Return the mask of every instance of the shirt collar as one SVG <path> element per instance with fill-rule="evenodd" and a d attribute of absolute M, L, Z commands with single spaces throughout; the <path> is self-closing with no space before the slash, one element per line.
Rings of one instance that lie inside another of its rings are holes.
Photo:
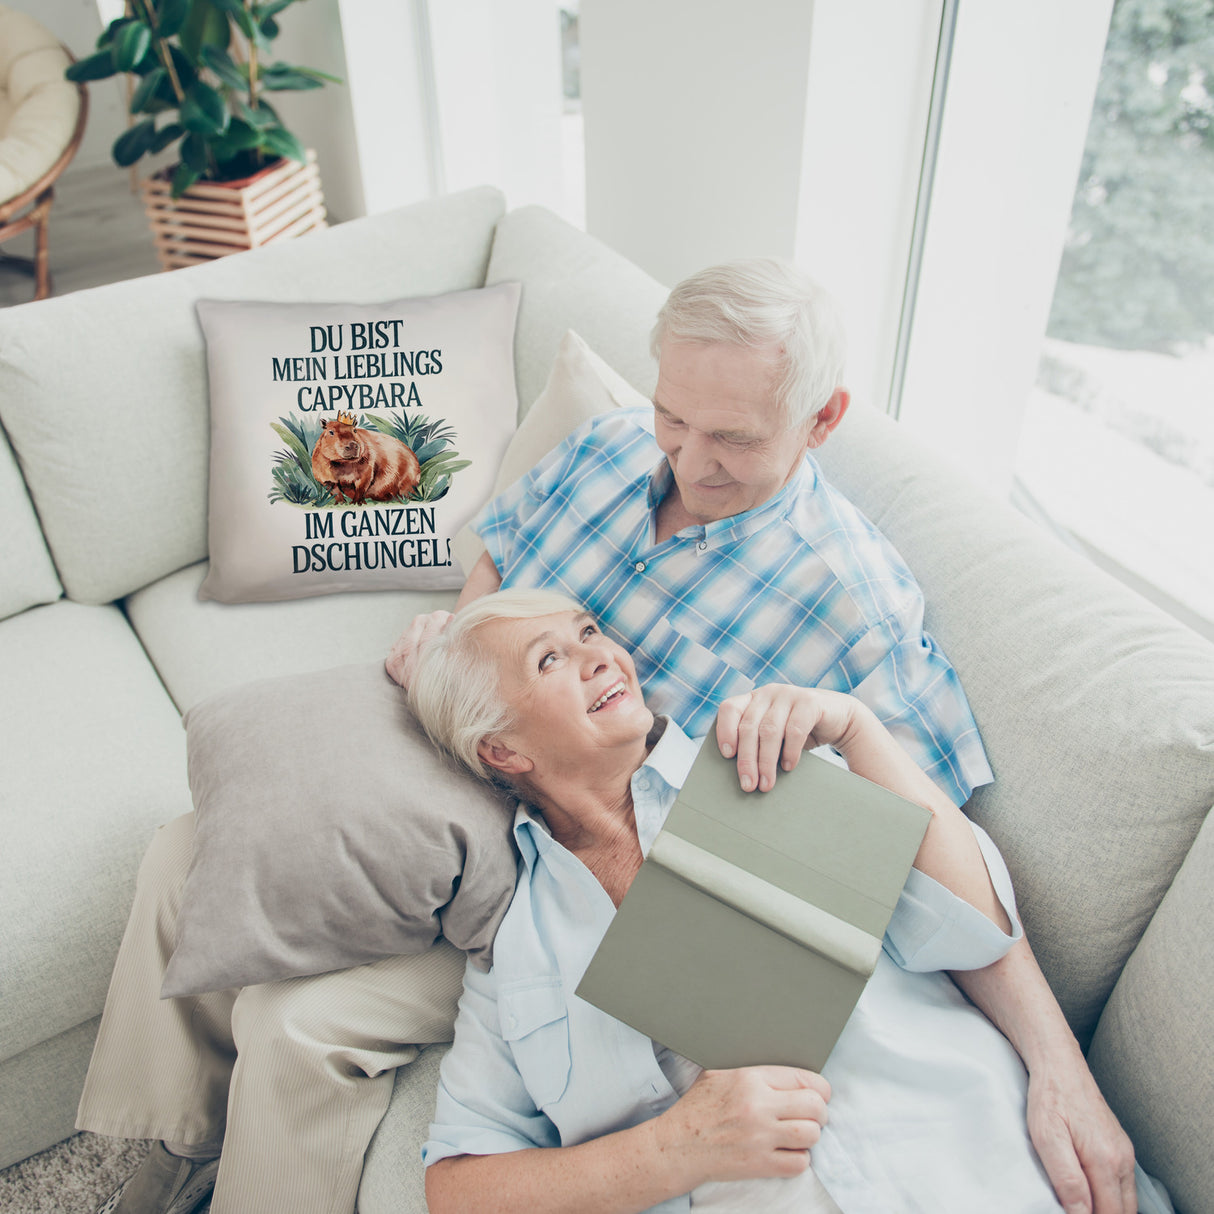
<path fill-rule="evenodd" d="M 631 785 L 639 839 L 645 855 L 662 825 L 700 748 L 700 741 L 690 739 L 672 719 L 660 715 L 655 722 L 655 733 L 661 732 L 644 762 L 633 775 Z M 529 872 L 533 871 L 538 858 L 557 846 L 541 816 L 521 801 L 515 814 L 514 833 L 523 861 Z"/>
<path fill-rule="evenodd" d="M 746 539 L 774 521 L 787 515 L 800 495 L 812 493 L 818 485 L 818 469 L 813 457 L 807 453 L 793 477 L 775 496 L 751 510 L 703 525 L 693 525 L 675 533 L 680 537 L 702 540 L 714 545 L 734 542 Z M 664 456 L 650 475 L 646 501 L 656 526 L 656 509 L 668 493 L 675 489 L 673 471 Z"/>

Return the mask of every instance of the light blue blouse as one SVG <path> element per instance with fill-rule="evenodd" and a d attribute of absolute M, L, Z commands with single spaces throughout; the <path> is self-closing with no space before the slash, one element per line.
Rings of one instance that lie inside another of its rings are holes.
<path fill-rule="evenodd" d="M 1001 957 L 1021 934 L 1010 879 L 993 841 L 973 827 L 998 896 L 1015 928 L 1012 936 L 925 874 L 913 869 L 890 923 L 878 967 L 823 1072 L 833 1086 L 828 1125 L 812 1154 L 813 1170 L 845 1214 L 924 1210 L 939 1214 L 987 1209 L 1029 1214 L 1060 1209 L 1028 1139 L 1024 1116 L 1028 1076 L 1011 1046 L 940 970 L 982 968 Z M 651 1040 L 575 996 L 574 991 L 615 911 L 610 898 L 584 864 L 553 839 L 541 821 L 521 808 L 514 827 L 521 855 L 517 892 L 496 938 L 494 967 L 487 975 L 468 965 L 453 1046 L 443 1063 L 436 1115 L 422 1156 L 427 1165 L 449 1156 L 576 1144 L 654 1118 L 678 1098 L 657 1061 Z M 671 722 L 631 782 L 638 833 L 646 853 L 669 811 L 699 747 Z M 692 1203 L 685 1194 L 653 1209 L 686 1212 Z"/>

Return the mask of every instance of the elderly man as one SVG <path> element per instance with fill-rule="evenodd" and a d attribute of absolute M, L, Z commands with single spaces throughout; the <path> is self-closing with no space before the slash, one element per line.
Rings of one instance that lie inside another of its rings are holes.
<path fill-rule="evenodd" d="M 860 699 L 958 806 L 992 776 L 955 671 L 922 626 L 923 596 L 904 562 L 870 522 L 825 482 L 811 455 L 843 419 L 850 401 L 842 380 L 843 338 L 833 307 L 817 285 L 783 263 L 761 260 L 712 267 L 676 285 L 658 317 L 651 344 L 660 366 L 652 410 L 609 413 L 580 429 L 487 508 L 475 524 L 488 549 L 467 580 L 457 606 L 500 586 L 550 586 L 587 605 L 610 636 L 632 649 L 649 704 L 692 734 L 704 733 L 724 698 L 771 681 L 850 692 Z M 1028 1127 L 1066 1210 L 1127 1210 L 1133 1149 L 1100 1094 L 1026 940 L 1021 939 L 997 965 L 957 977 L 962 988 L 1012 1040 L 1029 1069 Z M 439 613 L 414 622 L 389 657 L 389 672 L 406 684 L 415 645 L 450 617 Z"/>

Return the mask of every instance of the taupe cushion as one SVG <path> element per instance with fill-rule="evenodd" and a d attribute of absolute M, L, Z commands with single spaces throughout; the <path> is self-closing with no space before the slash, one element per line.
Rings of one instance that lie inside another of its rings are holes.
<path fill-rule="evenodd" d="M 1214 647 L 1149 605 L 971 482 L 884 417 L 857 406 L 820 451 L 824 471 L 892 540 L 922 585 L 927 603 L 926 625 L 955 665 L 967 692 L 995 773 L 995 782 L 977 792 L 967 808 L 998 842 L 1011 870 L 1029 938 L 1081 1042 L 1088 1041 L 1111 989 L 1192 843 L 1214 795 Z"/>
<path fill-rule="evenodd" d="M 477 778 L 444 762 L 410 714 L 402 692 L 377 662 L 263 681 L 225 692 L 192 708 L 186 715 L 190 785 L 196 812 L 194 851 L 177 925 L 177 942 L 163 984 L 164 995 L 182 995 L 323 972 L 426 949 L 441 933 L 456 946 L 487 961 L 498 924 L 513 894 L 517 864 L 512 841 L 513 802 Z"/>
<path fill-rule="evenodd" d="M 0 311 L 0 417 L 17 452 L 61 579 L 70 596 L 82 602 L 106 603 L 207 556 L 206 500 L 209 437 L 204 344 L 193 310 L 198 298 L 363 301 L 461 290 L 482 285 L 494 224 L 504 208 L 501 194 L 486 187 L 375 216 L 200 266 L 54 298 Z"/>

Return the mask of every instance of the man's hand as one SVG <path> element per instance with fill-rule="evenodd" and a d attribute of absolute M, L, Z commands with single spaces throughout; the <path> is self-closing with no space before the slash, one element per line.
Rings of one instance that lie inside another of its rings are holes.
<path fill-rule="evenodd" d="M 412 677 L 419 648 L 429 640 L 443 631 L 452 617 L 452 613 L 444 610 L 418 616 L 395 643 L 385 661 L 387 672 L 398 684 L 407 689 Z"/>
<path fill-rule="evenodd" d="M 850 696 L 831 691 L 801 688 L 783 684 L 770 684 L 724 701 L 719 710 L 716 729 L 719 750 L 727 759 L 736 755 L 740 784 L 744 791 L 768 791 L 774 786 L 777 768 L 790 772 L 796 766 L 804 749 L 840 743 L 854 727 L 861 705 Z"/>
<path fill-rule="evenodd" d="M 1030 1076 L 1028 1099 L 1028 1124 L 1031 1138 L 1066 1214 L 1136 1214 L 1137 1206 L 1133 1147 L 1080 1058 L 1081 1065 L 1044 1068 Z"/>

